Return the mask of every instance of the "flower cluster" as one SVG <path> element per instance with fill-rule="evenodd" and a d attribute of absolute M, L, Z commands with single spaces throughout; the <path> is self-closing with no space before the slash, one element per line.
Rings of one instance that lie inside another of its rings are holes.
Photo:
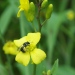
<path fill-rule="evenodd" d="M 35 17 L 35 13 L 38 15 L 35 11 L 35 7 L 36 9 L 38 6 L 38 12 L 41 12 L 40 13 L 40 15 L 43 11 L 45 19 L 49 19 L 51 16 L 53 9 L 53 4 L 48 4 L 48 0 L 39 1 L 39 6 L 36 2 L 36 5 L 32 2 L 29 2 L 29 0 L 20 0 L 20 4 L 19 9 L 17 16 L 18 17 L 20 17 L 20 12 L 23 11 L 24 11 L 26 17 L 29 22 L 32 22 L 33 21 Z M 37 5 L 37 7 L 35 6 Z M 44 12 L 43 10 L 44 8 Z M 40 10 L 40 11 L 39 11 L 39 10 Z"/>
<path fill-rule="evenodd" d="M 39 64 L 40 62 L 46 58 L 46 55 L 44 51 L 36 47 L 36 46 L 40 39 L 41 35 L 38 31 L 37 33 L 28 33 L 28 35 L 21 38 L 22 39 L 14 40 L 14 42 L 10 42 L 10 41 L 4 45 L 3 49 L 7 55 L 8 53 L 11 54 L 16 54 L 16 56 L 15 60 L 20 63 L 26 66 L 27 66 L 30 60 L 35 64 Z M 18 50 L 17 51 L 17 49 L 18 49 Z"/>
<path fill-rule="evenodd" d="M 47 57 L 46 56 L 46 55 L 44 51 L 38 48 L 36 47 L 38 46 L 36 46 L 39 41 L 41 37 L 41 33 L 39 32 L 35 32 L 37 33 L 28 33 L 27 36 L 25 36 L 17 40 L 14 40 L 14 42 L 10 42 L 10 41 L 4 45 L 3 50 L 4 50 L 6 54 L 15 54 L 16 56 L 15 60 L 20 63 L 26 66 L 27 66 L 31 59 L 31 62 L 35 63 L 33 64 L 38 64 Z M 19 9 L 17 16 L 20 17 L 20 12 L 23 11 L 24 11 L 26 17 L 29 22 L 32 22 L 34 18 L 35 12 L 35 4 L 33 2 L 29 2 L 29 0 L 20 0 L 20 4 Z M 39 1 L 40 7 L 40 9 L 38 5 L 36 6 L 39 8 L 38 12 L 42 12 L 39 10 L 42 10 L 47 7 L 46 11 L 45 12 L 45 18 L 48 19 L 49 19 L 53 10 L 53 6 L 54 5 L 50 4 L 47 6 L 47 5 L 48 1 L 49 0 L 45 0 L 41 1 L 43 2 Z M 38 14 L 39 19 L 40 19 L 39 15 L 41 14 Z M 41 26 L 42 28 L 42 25 Z"/>

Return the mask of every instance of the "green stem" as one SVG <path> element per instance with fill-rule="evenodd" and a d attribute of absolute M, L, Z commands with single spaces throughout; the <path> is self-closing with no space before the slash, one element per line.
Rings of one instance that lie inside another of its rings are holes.
<path fill-rule="evenodd" d="M 36 0 L 37 5 L 38 9 L 37 19 L 39 27 L 39 32 L 41 33 L 42 26 L 43 26 L 46 21 L 46 19 L 41 25 L 40 18 L 41 5 L 42 0 L 39 0 L 39 3 L 38 0 Z M 34 63 L 34 68 L 33 75 L 36 75 L 36 65 Z M 33 24 L 33 23 L 32 22 L 32 24 Z"/>
<path fill-rule="evenodd" d="M 41 26 L 42 26 L 40 22 L 40 19 L 39 14 L 38 12 L 37 22 L 38 20 L 39 28 L 39 32 L 41 32 Z"/>
<path fill-rule="evenodd" d="M 37 31 L 35 27 L 33 22 L 31 22 L 34 30 L 36 33 Z"/>
<path fill-rule="evenodd" d="M 41 32 L 41 28 L 42 26 L 40 20 L 40 13 L 41 9 L 40 2 L 37 4 L 38 10 L 37 19 L 39 27 L 39 32 Z"/>
<path fill-rule="evenodd" d="M 42 22 L 42 25 L 40 21 L 40 11 L 41 11 L 41 6 L 40 5 L 38 6 L 38 15 L 37 15 L 37 20 L 39 25 L 39 32 L 41 32 L 42 27 L 45 23 L 47 20 L 46 18 L 45 21 Z M 39 3 L 40 4 L 40 3 Z"/>
<path fill-rule="evenodd" d="M 47 19 L 45 19 L 41 25 L 42 25 L 42 26 L 46 23 Z"/>
<path fill-rule="evenodd" d="M 36 75 L 36 65 L 34 63 L 34 68 L 33 75 Z"/>
<path fill-rule="evenodd" d="M 10 75 L 14 75 L 11 64 L 10 59 L 10 58 L 7 54 L 6 56 L 9 67 L 10 73 Z M 4 37 L 2 35 L 0 31 L 0 40 L 1 38 L 3 45 L 5 42 Z M 0 56 L 1 62 L 2 60 Z M 1 55 L 1 54 L 0 53 L 0 55 Z"/>

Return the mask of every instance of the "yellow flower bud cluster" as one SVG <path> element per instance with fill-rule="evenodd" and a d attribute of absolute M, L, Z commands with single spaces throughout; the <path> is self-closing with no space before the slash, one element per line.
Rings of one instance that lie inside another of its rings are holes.
<path fill-rule="evenodd" d="M 17 15 L 17 17 L 20 17 L 20 13 L 21 11 L 24 11 L 26 17 L 29 22 L 32 22 L 34 19 L 35 18 L 35 13 L 39 12 L 39 10 L 37 12 L 35 12 L 35 4 L 33 2 L 29 2 L 29 0 L 20 0 L 20 6 L 19 7 L 20 8 Z M 46 19 L 49 19 L 50 18 L 53 10 L 53 5 L 51 4 L 48 5 L 48 0 L 43 0 L 40 5 L 39 5 L 41 10 L 40 12 L 44 9 L 45 9 L 45 14 L 44 13 Z M 38 9 L 39 9 L 39 8 Z"/>
<path fill-rule="evenodd" d="M 20 17 L 20 12 L 23 11 L 24 11 L 25 14 L 28 21 L 32 22 L 34 18 L 35 14 L 35 6 L 33 2 L 30 2 L 29 4 L 29 0 L 20 0 L 20 4 L 19 8 L 20 8 L 18 12 L 17 17 Z"/>

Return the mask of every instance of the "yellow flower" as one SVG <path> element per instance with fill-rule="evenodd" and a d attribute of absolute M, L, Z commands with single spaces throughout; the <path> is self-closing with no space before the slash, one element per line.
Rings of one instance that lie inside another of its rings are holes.
<path fill-rule="evenodd" d="M 69 12 L 68 10 L 67 17 L 69 20 L 73 20 L 74 18 L 74 13 L 71 9 Z"/>
<path fill-rule="evenodd" d="M 29 0 L 20 0 L 20 4 L 19 8 L 20 8 L 18 12 L 17 17 L 21 16 L 20 15 L 20 12 L 24 10 L 24 11 L 28 11 L 29 7 Z"/>
<path fill-rule="evenodd" d="M 18 53 L 17 48 L 17 46 L 13 43 L 15 42 L 9 41 L 6 43 L 5 44 L 3 47 L 3 51 L 4 49 L 5 54 L 9 54 L 16 55 Z"/>
<path fill-rule="evenodd" d="M 36 46 L 40 39 L 41 35 L 38 31 L 37 33 L 28 33 L 28 35 L 23 37 L 22 38 L 18 40 L 14 40 L 14 42 L 16 45 L 17 46 L 20 48 L 20 51 L 16 56 L 15 60 L 20 63 L 26 66 L 27 66 L 30 60 L 31 59 L 34 64 L 38 64 L 47 57 L 46 56 L 46 55 L 44 51 L 40 49 L 39 50 Z M 28 44 L 27 45 L 27 43 L 28 43 Z"/>

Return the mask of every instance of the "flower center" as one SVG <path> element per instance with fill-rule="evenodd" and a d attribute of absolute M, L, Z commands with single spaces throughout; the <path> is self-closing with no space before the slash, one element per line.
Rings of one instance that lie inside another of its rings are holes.
<path fill-rule="evenodd" d="M 27 41 L 28 42 L 22 43 L 24 44 L 20 47 L 20 51 L 22 51 L 24 53 L 28 51 L 28 52 L 32 51 L 35 47 L 33 44 Z"/>

